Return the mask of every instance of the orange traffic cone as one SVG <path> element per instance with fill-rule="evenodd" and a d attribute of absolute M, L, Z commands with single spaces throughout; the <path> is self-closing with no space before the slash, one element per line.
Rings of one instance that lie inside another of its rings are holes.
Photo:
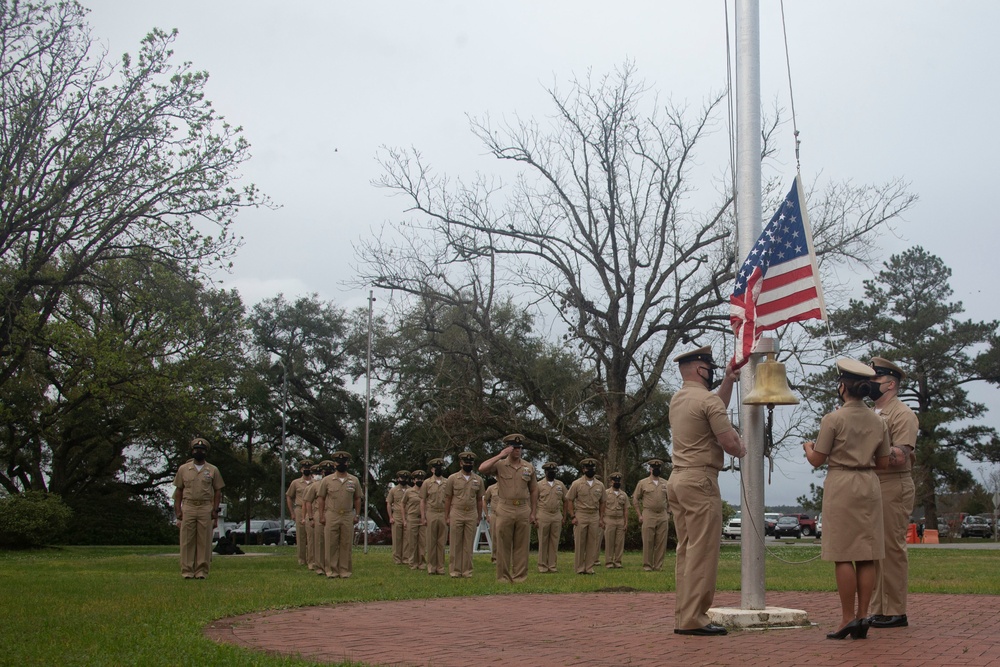
<path fill-rule="evenodd" d="M 906 540 L 907 544 L 915 544 L 919 543 L 917 532 L 917 527 L 915 523 L 910 523 L 908 527 L 907 535 Z"/>

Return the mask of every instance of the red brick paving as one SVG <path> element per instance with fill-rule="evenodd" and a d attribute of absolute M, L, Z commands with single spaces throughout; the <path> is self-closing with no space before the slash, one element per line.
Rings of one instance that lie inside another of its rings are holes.
<path fill-rule="evenodd" d="M 374 665 L 453 667 L 480 665 L 499 667 L 629 665 L 633 666 L 688 665 L 694 666 L 745 665 L 832 667 L 876 666 L 881 667 L 965 666 L 1000 665 L 1000 596 L 910 594 L 909 600 L 910 627 L 870 631 L 867 641 L 827 641 L 824 635 L 839 623 L 839 603 L 835 593 L 767 593 L 767 605 L 807 610 L 813 628 L 732 632 L 726 637 L 694 637 L 673 635 L 673 593 L 636 593 L 519 594 L 332 605 L 262 613 L 217 621 L 206 632 L 211 638 L 253 649 L 289 654 L 291 646 L 304 658 L 320 662 L 356 661 Z M 739 592 L 717 593 L 716 606 L 740 606 Z"/>

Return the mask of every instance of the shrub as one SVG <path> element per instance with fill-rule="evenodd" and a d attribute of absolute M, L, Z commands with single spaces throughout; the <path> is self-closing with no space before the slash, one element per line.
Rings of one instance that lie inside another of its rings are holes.
<path fill-rule="evenodd" d="M 29 491 L 24 493 L 0 498 L 0 547 L 9 548 L 32 548 L 52 543 L 67 527 L 73 514 L 72 510 L 64 503 L 59 495 L 35 491 Z"/>

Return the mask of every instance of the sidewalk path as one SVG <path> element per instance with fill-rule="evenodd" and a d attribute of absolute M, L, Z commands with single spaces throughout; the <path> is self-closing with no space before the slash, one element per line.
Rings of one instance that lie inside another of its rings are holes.
<path fill-rule="evenodd" d="M 219 620 L 205 630 L 209 638 L 254 649 L 285 654 L 297 652 L 304 658 L 321 662 L 356 661 L 374 665 L 453 667 L 488 664 L 492 667 L 562 667 L 620 665 L 643 666 L 681 665 L 690 666 L 745 665 L 831 667 L 835 666 L 922 667 L 1000 665 L 1000 596 L 911 594 L 909 600 L 910 627 L 870 631 L 867 641 L 830 641 L 824 635 L 839 625 L 839 602 L 835 593 L 767 593 L 767 605 L 807 610 L 813 628 L 734 632 L 724 637 L 705 638 L 673 635 L 673 593 L 623 592 L 560 594 L 533 594 L 445 598 L 336 605 L 261 613 Z M 716 606 L 740 606 L 739 592 L 717 593 Z"/>

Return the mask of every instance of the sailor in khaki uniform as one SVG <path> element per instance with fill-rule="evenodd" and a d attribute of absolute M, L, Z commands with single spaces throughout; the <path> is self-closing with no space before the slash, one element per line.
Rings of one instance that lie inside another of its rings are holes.
<path fill-rule="evenodd" d="M 409 485 L 410 471 L 400 470 L 395 474 L 394 485 L 389 491 L 386 498 L 386 508 L 391 528 L 392 552 L 393 564 L 404 564 L 403 549 L 404 545 L 403 512 L 402 498 Z"/>
<path fill-rule="evenodd" d="M 806 459 L 815 467 L 827 465 L 822 506 L 824 524 L 821 559 L 835 562 L 835 576 L 842 615 L 840 630 L 826 634 L 828 639 L 866 638 L 869 626 L 868 615 L 875 582 L 875 562 L 885 557 L 885 548 L 881 494 L 876 469 L 887 469 L 891 445 L 885 422 L 865 405 L 863 399 L 871 395 L 875 370 L 856 360 L 843 357 L 836 362 L 838 371 L 837 390 L 843 405 L 822 417 L 816 442 L 803 442 Z"/>
<path fill-rule="evenodd" d="M 332 457 L 337 470 L 323 479 L 318 490 L 320 519 L 324 526 L 324 535 L 326 542 L 326 578 L 349 578 L 352 574 L 352 549 L 354 537 L 354 524 L 358 522 L 360 515 L 362 493 L 361 484 L 357 477 L 346 472 L 352 456 L 347 451 L 337 451 Z"/>
<path fill-rule="evenodd" d="M 458 455 L 461 470 L 449 476 L 445 484 L 445 503 L 446 521 L 449 527 L 450 565 L 450 576 L 454 578 L 462 577 L 468 578 L 472 577 L 474 541 L 476 529 L 482 517 L 482 503 L 484 488 L 483 479 L 474 472 L 475 455 L 468 450 Z"/>
<path fill-rule="evenodd" d="M 314 469 L 314 477 L 313 482 L 307 489 L 303 498 L 307 529 L 310 535 L 310 545 L 308 563 L 308 568 L 321 576 L 325 576 L 326 558 L 324 527 L 320 520 L 318 490 L 323 477 L 332 473 L 335 467 L 334 463 L 329 460 L 322 460 Z"/>
<path fill-rule="evenodd" d="M 559 466 L 554 462 L 548 460 L 542 467 L 545 477 L 538 482 L 538 508 L 536 518 L 538 541 L 538 571 L 542 573 L 557 572 L 557 557 L 565 511 L 564 504 L 567 490 L 563 482 L 555 478 Z"/>
<path fill-rule="evenodd" d="M 208 442 L 202 438 L 194 438 L 191 442 L 192 459 L 181 465 L 175 477 L 174 508 L 180 531 L 180 563 L 182 575 L 185 579 L 205 579 L 210 569 L 213 527 L 217 524 L 221 499 L 221 490 L 225 484 L 218 469 L 206 461 Z"/>
<path fill-rule="evenodd" d="M 881 416 L 887 426 L 891 444 L 888 470 L 876 470 L 880 483 L 885 541 L 885 558 L 876 562 L 876 580 L 871 605 L 872 616 L 868 619 L 872 628 L 907 627 L 908 555 L 906 537 L 910 517 L 914 507 L 915 489 L 912 474 L 912 466 L 915 459 L 914 453 L 919 426 L 916 414 L 897 397 L 906 374 L 900 367 L 885 358 L 876 357 L 869 361 L 877 376 L 872 383 L 875 412 Z"/>
<path fill-rule="evenodd" d="M 495 474 L 497 479 L 497 502 L 494 523 L 496 529 L 493 535 L 496 558 L 496 575 L 498 580 L 516 583 L 527 580 L 531 525 L 535 523 L 538 499 L 538 490 L 535 469 L 531 464 L 521 458 L 526 437 L 515 433 L 503 437 L 504 448 L 499 454 L 483 462 L 479 471 L 484 474 Z"/>
<path fill-rule="evenodd" d="M 566 496 L 565 509 L 574 527 L 574 566 L 576 574 L 594 574 L 594 566 L 599 560 L 600 545 L 604 526 L 605 504 L 605 488 L 602 482 L 595 479 L 597 461 L 592 458 L 587 458 L 580 462 L 585 475 L 572 482 Z"/>
<path fill-rule="evenodd" d="M 414 470 L 410 477 L 414 485 L 408 487 L 403 497 L 404 554 L 404 559 L 411 569 L 421 569 L 426 566 L 425 547 L 426 529 L 421 520 L 421 502 L 420 493 L 426 474 L 424 470 Z"/>
<path fill-rule="evenodd" d="M 609 568 L 621 568 L 624 548 L 625 536 L 628 524 L 629 498 L 622 485 L 622 473 L 614 472 L 608 477 L 612 485 L 605 490 L 605 526 L 604 530 L 605 566 Z"/>
<path fill-rule="evenodd" d="M 296 542 L 298 561 L 300 565 L 307 565 L 309 560 L 308 555 L 310 544 L 308 532 L 305 525 L 305 511 L 303 507 L 303 498 L 308 487 L 312 482 L 312 461 L 308 459 L 302 459 L 299 463 L 301 475 L 290 483 L 286 493 L 286 503 L 290 513 L 296 525 Z"/>
<path fill-rule="evenodd" d="M 445 550 L 448 533 L 445 510 L 445 492 L 446 480 L 443 475 L 444 461 L 440 458 L 433 458 L 428 462 L 433 474 L 420 488 L 421 510 L 421 522 L 426 529 L 425 537 L 427 570 L 430 575 L 445 575 Z"/>
<path fill-rule="evenodd" d="M 678 540 L 675 570 L 675 634 L 712 636 L 728 634 L 724 627 L 709 622 L 707 613 L 714 599 L 722 530 L 722 510 L 718 476 L 726 453 L 742 459 L 747 449 L 729 420 L 726 410 L 738 372 L 729 365 L 717 393 L 711 392 L 715 368 L 710 347 L 706 346 L 680 355 L 673 360 L 678 363 L 683 384 L 670 401 L 669 418 L 673 442 L 673 471 L 667 483 L 667 494 L 675 522 Z"/>
<path fill-rule="evenodd" d="M 665 553 L 669 523 L 667 491 L 667 483 L 660 475 L 663 463 L 661 459 L 652 459 L 646 462 L 650 470 L 650 475 L 640 480 L 633 492 L 633 501 L 641 528 L 643 547 L 643 571 L 659 571 L 662 567 Z"/>

